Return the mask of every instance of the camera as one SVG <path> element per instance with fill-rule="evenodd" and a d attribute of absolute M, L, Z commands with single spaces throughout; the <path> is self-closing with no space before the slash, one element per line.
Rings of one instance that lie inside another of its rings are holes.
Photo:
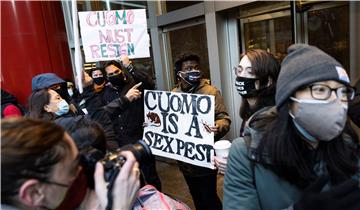
<path fill-rule="evenodd" d="M 110 182 L 111 180 L 115 179 L 122 166 L 125 162 L 126 161 L 125 157 L 121 156 L 120 153 L 122 151 L 131 151 L 134 155 L 136 159 L 139 163 L 141 165 L 149 161 L 152 156 L 152 154 L 150 148 L 143 140 L 139 140 L 137 143 L 133 144 L 126 145 L 121 148 L 115 152 L 111 152 L 106 154 L 104 158 L 99 161 L 103 165 L 104 169 L 104 178 L 106 182 Z"/>
<path fill-rule="evenodd" d="M 80 162 L 84 169 L 88 180 L 88 184 L 89 188 L 94 189 L 94 181 L 93 177 L 95 170 L 95 166 L 98 161 L 103 165 L 104 169 L 104 178 L 106 182 L 110 181 L 112 177 L 116 179 L 116 171 L 120 171 L 121 167 L 125 163 L 126 159 L 122 156 L 120 154 L 121 151 L 131 151 L 134 155 L 139 164 L 143 164 L 147 162 L 147 161 L 151 159 L 152 155 L 151 151 L 149 147 L 143 140 L 139 140 L 137 143 L 133 144 L 126 145 L 116 151 L 110 152 L 106 154 L 100 150 L 95 148 L 91 146 L 81 149 L 80 154 Z"/>

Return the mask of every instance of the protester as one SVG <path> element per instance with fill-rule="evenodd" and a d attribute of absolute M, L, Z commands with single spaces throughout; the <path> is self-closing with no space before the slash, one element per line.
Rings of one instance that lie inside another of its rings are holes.
<path fill-rule="evenodd" d="M 135 69 L 131 62 L 127 56 L 123 56 L 121 61 L 122 65 L 116 61 L 110 61 L 106 63 L 104 67 L 107 78 L 111 85 L 104 88 L 102 95 L 104 104 L 108 104 L 114 100 L 114 99 L 121 98 L 132 88 L 137 85 L 135 90 L 138 94 L 133 96 L 132 98 L 124 99 L 124 104 L 127 105 L 120 115 L 118 114 L 110 113 L 117 133 L 117 139 L 121 140 L 118 145 L 122 146 L 131 143 L 133 143 L 142 138 L 144 117 L 143 90 L 146 89 L 154 89 L 154 83 L 148 73 L 139 69 Z"/>
<path fill-rule="evenodd" d="M 172 90 L 175 92 L 180 92 L 211 95 L 215 96 L 215 125 L 210 127 L 210 131 L 215 133 L 215 141 L 219 140 L 222 137 L 229 131 L 231 120 L 227 113 L 220 91 L 213 86 L 211 86 L 209 80 L 201 78 L 201 74 L 200 59 L 198 55 L 192 54 L 184 54 L 175 63 L 175 72 L 178 78 L 179 83 L 175 89 Z M 196 209 L 200 210 L 204 209 L 208 210 L 213 209 L 222 209 L 220 198 L 217 195 L 216 189 L 217 175 L 216 170 L 212 170 L 207 168 L 191 165 L 183 162 L 179 162 L 179 166 L 184 176 L 195 204 Z"/>
<path fill-rule="evenodd" d="M 70 110 L 69 114 L 73 114 L 74 116 L 77 114 L 84 114 L 77 104 L 69 95 L 66 81 L 57 76 L 56 74 L 52 73 L 44 73 L 37 75 L 32 78 L 32 90 L 33 92 L 41 89 L 48 88 L 53 90 L 57 92 L 69 105 Z"/>
<path fill-rule="evenodd" d="M 26 112 L 25 108 L 19 103 L 18 102 L 15 96 L 6 91 L 2 89 L 1 90 L 1 118 L 16 117 L 23 116 Z"/>
<path fill-rule="evenodd" d="M 49 122 L 25 118 L 10 119 L 2 120 L 1 125 L 1 168 L 7 170 L 2 170 L 1 177 L 1 209 L 53 209 L 57 208 L 64 209 L 64 205 L 72 209 L 78 208 L 83 209 L 105 209 L 107 202 L 107 184 L 104 180 L 104 168 L 98 163 L 95 175 L 96 195 L 88 196 L 91 192 L 87 189 L 86 180 L 83 175 L 83 170 L 79 163 L 79 156 L 78 151 L 72 139 L 61 127 Z M 127 159 L 116 179 L 116 183 L 113 190 L 113 209 L 131 209 L 134 200 L 139 186 L 138 175 L 139 177 L 138 164 L 131 152 L 123 152 L 122 154 Z"/>
<path fill-rule="evenodd" d="M 273 55 L 261 49 L 254 49 L 246 52 L 241 56 L 239 65 L 233 68 L 236 76 L 236 80 L 235 85 L 239 94 L 241 95 L 242 99 L 240 109 L 240 115 L 243 120 L 240 131 L 240 136 L 243 136 L 243 133 L 246 121 L 257 111 L 265 107 L 275 105 L 275 93 L 276 83 L 280 69 L 280 65 Z"/>
<path fill-rule="evenodd" d="M 55 123 L 65 126 L 69 129 L 76 127 L 80 123 L 90 117 L 93 120 L 97 121 L 102 127 L 105 131 L 106 137 L 106 148 L 109 150 L 114 150 L 119 148 L 117 142 L 115 138 L 115 134 L 110 120 L 104 110 L 100 109 L 89 116 L 85 115 L 76 115 L 78 116 L 69 115 L 69 105 L 58 93 L 51 89 L 42 89 L 37 91 L 33 92 L 29 99 L 29 117 L 37 119 L 41 119 L 51 121 L 55 121 Z"/>
<path fill-rule="evenodd" d="M 142 138 L 143 133 L 144 113 L 144 95 L 143 93 L 145 89 L 154 89 L 155 85 L 150 75 L 146 72 L 140 69 L 135 68 L 127 56 L 123 56 L 120 58 L 121 64 L 116 61 L 108 61 L 104 67 L 107 79 L 111 85 L 106 85 L 102 93 L 101 93 L 103 104 L 108 106 L 112 104 L 114 100 L 118 100 L 119 102 L 115 108 L 111 110 L 107 108 L 107 112 L 111 118 L 116 132 L 119 145 L 123 146 L 127 144 L 133 144 Z M 147 183 L 155 186 L 159 190 L 161 190 L 161 183 L 156 171 L 155 160 L 153 157 L 148 164 L 140 166 Z"/>
<path fill-rule="evenodd" d="M 350 86 L 349 79 L 345 70 L 336 60 L 317 48 L 302 44 L 297 44 L 289 47 L 287 56 L 282 63 L 276 89 L 276 107 L 256 114 L 251 118 L 243 138 L 239 138 L 233 141 L 228 160 L 224 183 L 224 209 L 269 210 L 289 209 L 300 210 L 311 210 L 320 209 L 327 210 L 344 209 L 351 210 L 360 209 L 360 190 L 359 186 L 360 176 L 360 155 L 358 139 L 347 122 L 347 112 L 348 102 L 354 97 L 354 90 Z"/>
<path fill-rule="evenodd" d="M 68 93 L 71 98 L 74 96 L 74 89 L 75 91 L 74 83 L 72 81 L 68 80 L 66 80 L 67 88 Z"/>
<path fill-rule="evenodd" d="M 89 75 L 93 78 L 94 84 L 94 89 L 96 93 L 98 93 L 102 92 L 102 91 L 105 86 L 107 82 L 105 76 L 104 78 L 105 73 L 103 69 L 101 68 L 94 68 L 90 70 Z"/>
<path fill-rule="evenodd" d="M 236 78 L 235 86 L 242 99 L 240 107 L 240 115 L 242 119 L 242 122 L 240 130 L 240 136 L 243 136 L 244 129 L 247 121 L 254 113 L 262 109 L 267 109 L 275 104 L 275 93 L 276 83 L 280 69 L 280 65 L 273 55 L 261 49 L 248 50 L 248 51 L 241 55 L 239 65 L 233 68 Z M 221 174 L 225 173 L 227 159 L 215 156 L 215 164 Z"/>

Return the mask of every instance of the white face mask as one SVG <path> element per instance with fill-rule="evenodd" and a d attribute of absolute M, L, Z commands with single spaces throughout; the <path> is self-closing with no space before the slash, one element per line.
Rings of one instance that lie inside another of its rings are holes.
<path fill-rule="evenodd" d="M 345 126 L 347 117 L 347 106 L 344 106 L 339 99 L 330 102 L 318 100 L 302 100 L 291 97 L 289 98 L 298 103 L 298 110 L 294 113 L 289 113 L 293 119 L 297 129 L 301 133 L 310 141 L 318 140 L 325 141 L 330 141 L 332 140 L 341 134 Z"/>
<path fill-rule="evenodd" d="M 68 92 L 69 96 L 72 97 L 73 95 L 73 90 L 70 88 L 69 87 Z"/>

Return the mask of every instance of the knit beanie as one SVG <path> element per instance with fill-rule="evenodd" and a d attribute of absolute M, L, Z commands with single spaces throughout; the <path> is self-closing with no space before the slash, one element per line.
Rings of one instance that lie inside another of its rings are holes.
<path fill-rule="evenodd" d="M 346 85 L 350 85 L 350 81 L 348 76 L 342 65 L 335 60 L 335 59 L 316 47 L 304 44 L 293 44 L 288 49 L 288 55 L 284 59 L 281 65 L 281 68 L 277 83 L 275 100 L 277 109 L 282 106 L 289 97 L 301 87 L 311 84 L 315 82 L 330 80 L 334 80 Z"/>

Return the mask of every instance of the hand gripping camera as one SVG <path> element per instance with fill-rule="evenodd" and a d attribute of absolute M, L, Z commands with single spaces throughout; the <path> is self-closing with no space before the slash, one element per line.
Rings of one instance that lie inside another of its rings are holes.
<path fill-rule="evenodd" d="M 147 162 L 153 156 L 149 147 L 143 140 L 139 140 L 137 143 L 133 144 L 126 145 L 115 152 L 111 152 L 106 154 L 104 158 L 100 160 L 104 168 L 104 178 L 106 182 L 109 182 L 115 179 L 123 164 L 125 163 L 126 159 L 122 156 L 120 154 L 121 151 L 131 151 L 134 155 L 136 159 L 139 163 L 141 165 Z"/>

